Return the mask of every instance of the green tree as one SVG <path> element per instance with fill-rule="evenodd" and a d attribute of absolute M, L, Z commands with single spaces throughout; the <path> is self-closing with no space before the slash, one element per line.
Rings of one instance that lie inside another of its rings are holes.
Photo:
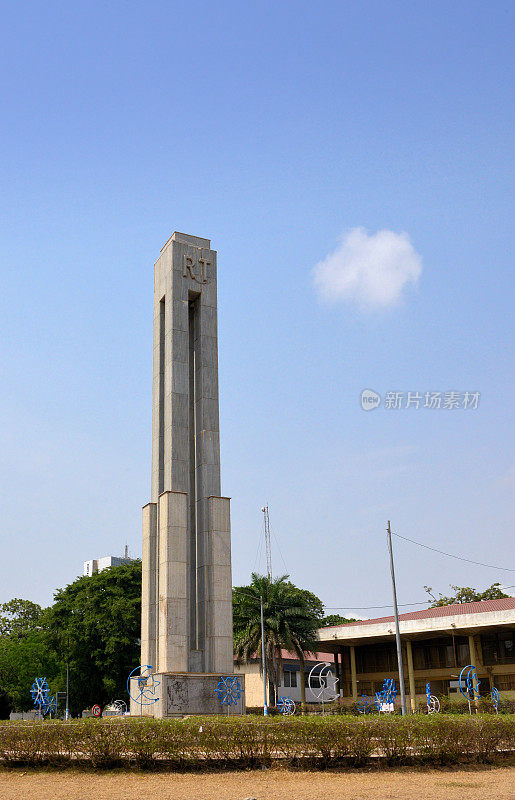
<path fill-rule="evenodd" d="M 126 698 L 126 679 L 129 672 L 139 664 L 140 654 L 141 582 L 141 561 L 135 561 L 129 564 L 107 569 L 90 577 L 81 577 L 65 588 L 56 592 L 54 605 L 49 608 L 44 617 L 49 644 L 55 653 L 60 665 L 60 688 L 64 688 L 67 660 L 70 668 L 70 707 L 73 715 L 96 703 L 104 705 L 115 698 Z"/>
<path fill-rule="evenodd" d="M 233 589 L 233 614 L 236 658 L 238 663 L 247 663 L 253 658 L 258 657 L 262 671 L 261 598 L 263 602 L 265 657 L 269 686 L 269 698 L 272 705 L 276 704 L 277 688 L 282 672 L 282 649 L 296 653 L 300 663 L 301 692 L 302 706 L 305 707 L 305 654 L 317 652 L 317 630 L 320 620 L 309 597 L 311 593 L 300 590 L 287 580 L 287 575 L 273 579 L 252 572 L 250 585 Z"/>
<path fill-rule="evenodd" d="M 49 649 L 44 630 L 34 632 L 29 632 L 23 636 L 1 636 L 0 641 L 0 691 L 7 697 L 7 705 L 4 709 L 4 716 L 8 716 L 10 710 L 26 711 L 33 708 L 33 702 L 30 692 L 35 677 L 47 677 L 51 691 L 55 691 L 59 687 L 55 685 L 60 671 L 60 666 L 54 652 Z"/>
<path fill-rule="evenodd" d="M 437 600 L 434 596 L 431 587 L 425 586 L 423 587 L 433 601 L 430 607 L 437 607 L 449 605 L 457 603 L 464 603 L 502 598 L 510 596 L 505 594 L 500 587 L 501 583 L 497 582 L 482 592 L 470 587 L 459 587 L 452 584 L 450 588 L 454 590 L 454 594 L 450 596 L 444 596 L 440 594 Z"/>
<path fill-rule="evenodd" d="M 37 630 L 41 628 L 41 619 L 43 612 L 42 607 L 31 601 L 15 598 L 5 603 L 0 604 L 0 636 L 23 636 L 30 632 Z"/>
<path fill-rule="evenodd" d="M 289 581 L 286 581 L 287 585 L 290 589 L 293 595 L 298 596 L 300 604 L 304 605 L 309 612 L 317 620 L 317 624 L 320 625 L 324 617 L 324 605 L 320 598 L 312 592 L 308 590 L 299 588 Z"/>
<path fill-rule="evenodd" d="M 319 627 L 327 627 L 348 624 L 356 621 L 356 618 L 347 618 L 342 616 L 338 614 L 332 614 L 330 615 L 324 616 L 320 623 Z"/>
<path fill-rule="evenodd" d="M 44 610 L 37 604 L 17 597 L 0 605 L 0 712 L 2 717 L 8 717 L 10 711 L 14 709 L 23 711 L 33 707 L 33 702 L 30 692 L 35 677 L 46 677 L 51 682 L 60 671 L 54 655 L 49 651 L 44 622 Z"/>

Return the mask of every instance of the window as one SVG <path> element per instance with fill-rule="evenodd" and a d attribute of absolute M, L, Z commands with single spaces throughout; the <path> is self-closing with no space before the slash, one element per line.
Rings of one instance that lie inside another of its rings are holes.
<path fill-rule="evenodd" d="M 508 629 L 500 633 L 482 634 L 481 639 L 484 663 L 488 665 L 503 664 L 510 664 L 515 663 L 515 648 L 514 644 L 515 636 L 515 629 Z"/>
<path fill-rule="evenodd" d="M 511 691 L 515 689 L 515 673 L 510 675 L 495 675 L 493 678 L 495 686 L 501 691 Z"/>
<path fill-rule="evenodd" d="M 453 641 L 452 637 L 431 639 L 413 643 L 413 657 L 415 670 L 420 670 L 444 668 L 456 668 L 460 663 L 466 664 L 469 658 L 468 642 L 465 638 L 456 636 Z"/>
<path fill-rule="evenodd" d="M 317 674 L 312 674 L 310 679 L 309 677 L 310 673 L 308 673 L 310 672 L 306 673 L 306 686 L 309 686 L 311 683 L 311 689 L 316 689 L 320 688 L 320 682 L 319 675 Z"/>
<path fill-rule="evenodd" d="M 283 677 L 283 683 L 285 688 L 293 688 L 297 687 L 297 672 L 285 671 Z"/>
<path fill-rule="evenodd" d="M 356 647 L 356 656 L 357 672 L 361 674 L 365 673 L 390 672 L 396 669 L 397 663 L 396 649 L 394 643 L 387 643 L 375 645 L 367 645 Z"/>

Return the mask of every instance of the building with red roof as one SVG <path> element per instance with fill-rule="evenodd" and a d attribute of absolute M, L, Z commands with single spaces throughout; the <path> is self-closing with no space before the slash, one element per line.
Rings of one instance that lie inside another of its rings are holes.
<path fill-rule="evenodd" d="M 423 700 L 426 684 L 430 683 L 432 693 L 441 696 L 459 697 L 457 683 L 461 669 L 470 664 L 474 664 L 480 684 L 479 692 L 486 695 L 495 686 L 503 696 L 515 697 L 515 597 L 435 607 L 399 615 L 399 625 L 402 645 L 406 694 L 414 710 L 418 699 Z M 381 689 L 385 677 L 393 677 L 398 685 L 399 680 L 395 639 L 395 624 L 393 615 L 319 629 L 318 634 L 321 648 L 333 653 L 342 698 L 356 701 L 361 694 L 372 696 Z"/>

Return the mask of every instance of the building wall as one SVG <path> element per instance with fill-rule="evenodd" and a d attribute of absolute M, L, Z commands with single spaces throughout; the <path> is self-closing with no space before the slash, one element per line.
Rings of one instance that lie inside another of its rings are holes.
<path fill-rule="evenodd" d="M 100 572 L 107 568 L 119 566 L 131 563 L 133 559 L 121 557 L 110 556 L 106 556 L 98 559 L 94 559 L 84 562 L 84 567 L 83 574 L 90 577 L 95 573 Z"/>
<path fill-rule="evenodd" d="M 234 667 L 235 674 L 245 674 L 246 698 L 246 708 L 263 708 L 263 681 L 258 662 Z M 298 705 L 301 701 L 300 664 L 292 661 L 286 665 L 278 688 L 278 697 L 289 697 Z M 306 676 L 306 703 L 319 703 L 318 699 L 309 691 L 307 678 L 309 671 L 316 662 L 308 662 Z M 267 703 L 269 702 L 268 687 L 267 688 Z"/>
<path fill-rule="evenodd" d="M 462 695 L 455 686 L 462 668 L 473 662 L 480 682 L 479 690 L 482 695 L 487 694 L 494 685 L 499 689 L 502 698 L 515 698 L 515 628 L 503 628 L 498 631 L 473 636 L 474 659 L 471 657 L 469 637 L 464 635 L 446 636 L 412 640 L 412 646 L 416 699 L 422 701 L 425 697 L 425 686 L 429 681 L 433 695 L 447 696 L 452 700 L 462 700 Z M 381 689 L 385 677 L 394 677 L 399 686 L 395 643 L 389 642 L 355 646 L 358 697 L 364 694 L 371 696 Z M 352 684 L 350 670 L 350 661 L 344 648 L 341 686 L 344 699 L 352 700 Z M 406 645 L 404 641 L 403 650 L 403 661 L 406 696 L 410 695 Z"/>
<path fill-rule="evenodd" d="M 235 674 L 240 674 L 245 675 L 245 696 L 247 708 L 263 708 L 263 682 L 258 663 L 253 663 L 234 667 Z M 267 692 L 267 704 L 268 702 L 268 690 Z"/>

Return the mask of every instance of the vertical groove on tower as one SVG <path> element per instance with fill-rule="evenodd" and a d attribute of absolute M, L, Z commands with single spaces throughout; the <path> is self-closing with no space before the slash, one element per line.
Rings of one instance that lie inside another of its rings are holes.
<path fill-rule="evenodd" d="M 189 507 L 190 556 L 189 585 L 190 609 L 190 649 L 199 650 L 198 607 L 198 535 L 197 503 L 198 491 L 197 468 L 197 426 L 196 359 L 197 354 L 196 341 L 196 330 L 198 323 L 198 303 L 198 297 L 189 301 L 188 308 L 188 363 L 189 395 Z"/>
<path fill-rule="evenodd" d="M 159 418 L 159 439 L 158 443 L 159 453 L 158 459 L 159 461 L 158 494 L 161 494 L 164 490 L 165 460 L 165 390 L 165 333 L 166 303 L 164 296 L 159 303 L 159 406 L 158 410 Z"/>

